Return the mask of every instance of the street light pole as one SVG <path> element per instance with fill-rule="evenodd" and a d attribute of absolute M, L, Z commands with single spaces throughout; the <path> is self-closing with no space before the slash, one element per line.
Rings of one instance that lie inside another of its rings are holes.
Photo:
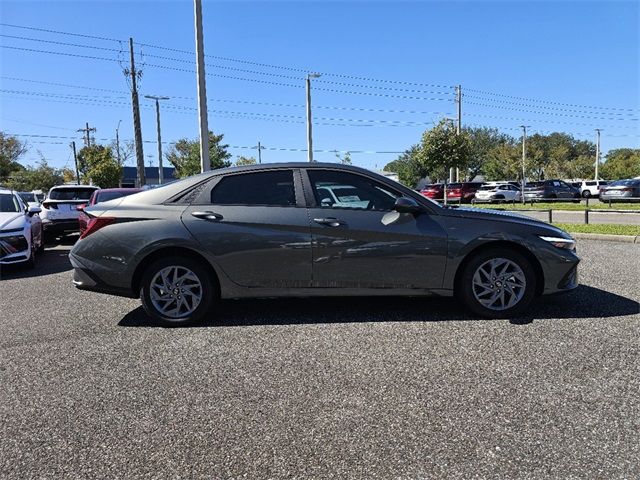
<path fill-rule="evenodd" d="M 196 51 L 197 63 L 196 67 L 198 100 L 199 120 L 200 146 L 201 168 L 202 173 L 211 169 L 209 153 L 209 135 L 207 106 L 206 89 L 206 82 L 204 56 L 204 46 L 202 24 L 202 4 L 201 0 L 194 0 L 195 32 Z"/>
<path fill-rule="evenodd" d="M 525 173 L 526 157 L 526 129 L 531 127 L 529 126 L 522 125 L 519 127 L 523 129 L 522 146 L 522 173 L 521 194 L 521 198 L 523 205 L 525 202 L 524 190 L 526 181 L 525 179 L 526 171 Z"/>
<path fill-rule="evenodd" d="M 317 78 L 321 76 L 319 73 L 309 73 L 306 78 L 306 111 L 307 133 L 308 159 L 309 162 L 313 162 L 312 130 L 311 103 L 311 78 Z"/>
<path fill-rule="evenodd" d="M 157 119 L 157 134 L 158 150 L 158 154 L 159 184 L 163 184 L 163 174 L 162 151 L 161 133 L 160 120 L 160 113 L 159 100 L 167 100 L 171 97 L 159 96 L 145 95 L 145 98 L 151 99 L 155 100 Z"/>
<path fill-rule="evenodd" d="M 595 180 L 597 181 L 599 177 L 598 176 L 600 153 L 600 133 L 603 129 L 595 129 L 596 133 L 597 133 L 596 150 L 595 174 Z"/>

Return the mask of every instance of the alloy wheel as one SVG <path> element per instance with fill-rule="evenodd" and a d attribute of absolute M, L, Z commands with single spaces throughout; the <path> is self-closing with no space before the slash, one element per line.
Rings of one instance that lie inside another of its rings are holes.
<path fill-rule="evenodd" d="M 202 301 L 203 292 L 202 283 L 196 274 L 184 266 L 173 265 L 160 269 L 152 279 L 149 290 L 151 302 L 156 310 L 161 314 L 166 317 L 174 319 L 178 319 L 189 316 L 195 311 Z"/>
<path fill-rule="evenodd" d="M 472 279 L 472 289 L 475 299 L 483 306 L 491 310 L 498 311 L 506 310 L 515 306 L 521 301 L 525 294 L 527 284 L 525 275 L 520 266 L 511 260 L 503 258 L 495 258 L 482 263 L 476 270 Z"/>

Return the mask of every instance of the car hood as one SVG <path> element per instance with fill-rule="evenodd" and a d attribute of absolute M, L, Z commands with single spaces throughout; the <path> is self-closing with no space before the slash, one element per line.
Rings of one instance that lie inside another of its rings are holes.
<path fill-rule="evenodd" d="M 443 209 L 446 216 L 484 220 L 495 222 L 501 222 L 531 226 L 540 228 L 548 233 L 561 234 L 566 237 L 569 236 L 566 232 L 548 223 L 523 215 L 517 213 L 502 211 L 469 207 L 459 207 L 457 208 L 447 208 Z"/>
<path fill-rule="evenodd" d="M 24 228 L 24 214 L 17 212 L 0 212 L 0 230 L 6 230 L 13 229 Z"/>

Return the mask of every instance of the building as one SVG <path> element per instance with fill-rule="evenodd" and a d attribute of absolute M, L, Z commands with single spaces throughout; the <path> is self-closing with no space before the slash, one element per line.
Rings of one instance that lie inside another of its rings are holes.
<path fill-rule="evenodd" d="M 125 166 L 123 169 L 123 174 L 121 186 L 126 188 L 137 187 L 137 168 Z M 159 184 L 159 169 L 156 167 L 145 167 L 145 176 L 147 185 L 155 185 Z M 164 184 L 165 183 L 178 179 L 175 175 L 175 167 L 163 167 Z"/>

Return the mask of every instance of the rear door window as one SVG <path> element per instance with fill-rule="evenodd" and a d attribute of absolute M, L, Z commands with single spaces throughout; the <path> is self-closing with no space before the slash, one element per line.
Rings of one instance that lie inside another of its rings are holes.
<path fill-rule="evenodd" d="M 296 200 L 293 176 L 293 170 L 272 171 L 236 174 L 223 177 L 211 192 L 211 204 L 218 205 L 276 206 L 296 206 Z"/>

